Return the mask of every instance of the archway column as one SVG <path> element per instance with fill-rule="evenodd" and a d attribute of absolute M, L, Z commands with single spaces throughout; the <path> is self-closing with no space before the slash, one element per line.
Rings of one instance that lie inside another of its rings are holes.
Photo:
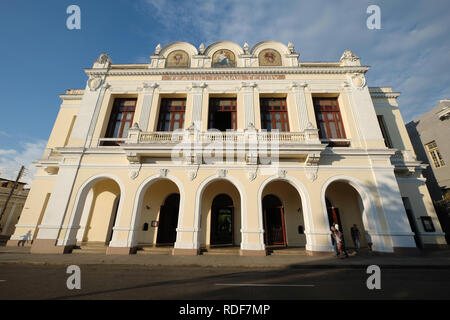
<path fill-rule="evenodd" d="M 307 241 L 306 248 L 308 254 L 313 255 L 333 252 L 333 249 L 331 239 L 331 234 L 328 220 L 329 219 L 322 214 L 326 208 L 323 203 L 321 193 L 316 191 L 318 186 L 312 186 L 312 183 L 307 185 L 307 188 L 309 185 L 310 207 L 309 214 L 305 212 L 305 217 L 309 215 L 310 222 L 305 231 Z"/>
<path fill-rule="evenodd" d="M 411 229 L 403 203 L 399 187 L 393 169 L 380 169 L 376 170 L 373 170 L 373 174 L 379 196 L 379 200 L 381 204 L 387 229 L 377 233 L 377 236 L 385 238 L 387 241 L 384 251 L 398 252 L 405 251 L 416 251 L 417 249 L 414 238 L 414 234 Z"/>
<path fill-rule="evenodd" d="M 243 220 L 241 232 L 242 237 L 241 248 L 241 255 L 248 256 L 263 256 L 267 255 L 264 239 L 264 229 L 262 216 L 258 214 L 259 208 L 263 206 L 258 196 L 258 192 L 257 188 L 248 188 L 246 195 L 247 210 L 242 212 Z"/>
<path fill-rule="evenodd" d="M 120 196 L 119 205 L 116 218 L 115 223 L 112 229 L 113 234 L 111 240 L 105 254 L 113 254 L 126 255 L 132 253 L 134 253 L 136 248 L 128 240 L 129 236 L 132 231 L 130 227 L 130 223 L 132 216 L 132 211 L 136 185 L 131 184 L 127 185 L 127 189 L 122 191 Z"/>
<path fill-rule="evenodd" d="M 195 219 L 196 201 L 185 201 L 184 206 L 184 210 L 180 211 L 179 220 L 178 218 L 177 236 L 173 251 L 173 255 L 197 255 L 200 253 L 199 232 L 199 227 L 196 226 Z M 180 206 L 182 205 L 180 201 Z"/>
<path fill-rule="evenodd" d="M 78 165 L 72 166 L 61 166 L 58 173 L 50 198 L 41 223 L 39 226 L 38 234 L 31 247 L 31 253 L 59 253 L 59 254 L 71 252 L 73 245 L 64 241 L 65 233 L 71 231 L 69 227 L 64 227 L 63 224 L 70 198 L 72 195 L 72 190 L 78 171 Z"/>

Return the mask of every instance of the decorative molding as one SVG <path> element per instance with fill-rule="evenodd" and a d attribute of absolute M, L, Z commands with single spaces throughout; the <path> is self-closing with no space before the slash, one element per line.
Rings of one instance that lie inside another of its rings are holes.
<path fill-rule="evenodd" d="M 226 169 L 218 169 L 217 171 L 217 175 L 222 178 L 225 178 L 228 172 Z"/>
<path fill-rule="evenodd" d="M 88 88 L 89 86 L 90 91 L 96 91 L 103 83 L 103 79 L 99 76 L 91 76 L 87 82 Z"/>
<path fill-rule="evenodd" d="M 169 170 L 170 169 L 164 168 L 163 168 L 159 170 L 160 177 L 165 177 L 163 178 L 167 177 Z"/>
<path fill-rule="evenodd" d="M 283 169 L 279 169 L 278 172 L 278 177 L 280 178 L 284 178 L 282 179 L 286 178 L 287 174 L 287 171 Z"/>
<path fill-rule="evenodd" d="M 253 67 L 245 68 L 202 68 L 180 69 L 178 70 L 161 68 L 159 69 L 85 69 L 86 74 L 89 76 L 102 76 L 106 75 L 115 76 L 133 76 L 156 75 L 160 76 L 165 75 L 177 75 L 181 76 L 198 75 L 202 76 L 215 75 L 273 75 L 296 74 L 336 74 L 359 73 L 365 73 L 371 68 L 367 66 L 343 66 L 315 67 L 301 66 L 299 67 L 288 67 L 266 68 L 257 68 Z M 199 80 L 202 80 L 201 76 Z"/>

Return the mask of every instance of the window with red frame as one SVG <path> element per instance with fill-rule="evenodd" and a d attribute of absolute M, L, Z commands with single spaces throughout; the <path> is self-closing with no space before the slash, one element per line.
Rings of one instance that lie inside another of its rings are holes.
<path fill-rule="evenodd" d="M 157 131 L 173 131 L 179 129 L 183 129 L 184 127 L 186 101 L 184 98 L 178 99 L 180 98 L 175 99 L 163 98 L 161 102 Z"/>
<path fill-rule="evenodd" d="M 106 138 L 123 138 L 127 137 L 128 129 L 132 126 L 136 105 L 137 98 L 119 98 L 115 99 L 110 118 L 106 134 Z"/>
<path fill-rule="evenodd" d="M 315 111 L 316 119 L 319 130 L 319 137 L 323 139 L 346 139 L 346 136 L 338 103 L 337 98 L 313 98 L 314 107 Z"/>
<path fill-rule="evenodd" d="M 280 132 L 288 132 L 289 130 L 287 107 L 285 98 L 261 98 L 260 101 L 261 125 L 261 128 L 270 131 L 277 129 Z"/>

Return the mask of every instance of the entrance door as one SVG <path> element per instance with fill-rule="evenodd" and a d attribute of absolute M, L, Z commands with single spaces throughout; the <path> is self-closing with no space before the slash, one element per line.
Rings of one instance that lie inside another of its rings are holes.
<path fill-rule="evenodd" d="M 163 206 L 161 206 L 160 210 L 160 214 L 158 228 L 157 240 L 157 244 L 162 244 L 173 245 L 176 240 L 176 230 L 178 223 L 179 204 L 180 200 L 180 194 L 170 194 L 166 199 Z"/>
<path fill-rule="evenodd" d="M 228 195 L 222 194 L 215 197 L 213 201 L 211 212 L 211 230 L 210 245 L 223 245 L 227 244 L 232 245 L 233 243 L 233 220 L 234 212 L 233 201 Z"/>
<path fill-rule="evenodd" d="M 265 233 L 265 245 L 271 245 L 286 246 L 286 238 L 284 218 L 284 210 L 281 202 L 277 196 L 271 195 L 266 195 L 263 200 L 264 227 Z"/>

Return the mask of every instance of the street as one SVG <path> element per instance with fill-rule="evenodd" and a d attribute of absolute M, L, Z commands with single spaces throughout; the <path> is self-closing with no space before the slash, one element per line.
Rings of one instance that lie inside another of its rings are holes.
<path fill-rule="evenodd" d="M 365 284 L 369 276 L 364 268 L 321 268 L 317 269 L 295 268 L 271 269 L 194 267 L 157 267 L 122 265 L 80 265 L 81 273 L 81 290 L 68 290 L 66 282 L 71 275 L 66 273 L 67 266 L 56 265 L 0 264 L 0 299 L 117 299 L 218 300 L 222 299 L 237 300 L 266 300 L 329 299 L 449 299 L 450 270 L 443 268 L 409 268 L 381 269 L 381 290 L 369 290 Z"/>

